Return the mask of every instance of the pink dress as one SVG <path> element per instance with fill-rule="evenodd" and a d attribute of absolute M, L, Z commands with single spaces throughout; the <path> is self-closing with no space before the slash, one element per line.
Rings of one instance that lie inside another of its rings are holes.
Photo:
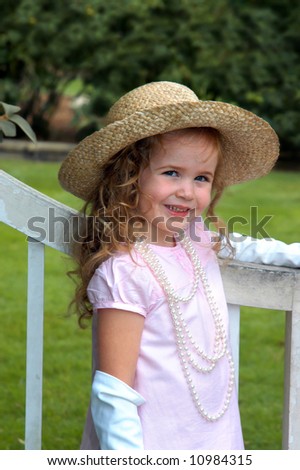
<path fill-rule="evenodd" d="M 173 326 L 166 298 L 157 281 L 138 253 L 133 252 L 134 263 L 129 254 L 119 254 L 104 262 L 96 271 L 89 284 L 88 294 L 95 311 L 100 308 L 114 308 L 132 311 L 144 316 L 145 321 L 137 367 L 134 389 L 144 397 L 147 402 L 138 408 L 144 439 L 144 448 L 150 450 L 243 449 L 243 442 L 237 396 L 234 389 L 228 410 L 218 421 L 210 422 L 201 417 L 196 409 L 183 374 L 176 346 Z M 212 353 L 214 334 L 214 325 L 211 312 L 200 281 L 197 293 L 189 303 L 180 306 L 195 340 L 208 353 Z M 211 373 L 205 374 L 195 372 L 193 376 L 201 402 L 206 410 L 211 414 L 216 414 L 222 407 L 227 389 L 229 374 L 228 360 L 224 356 Z M 157 255 L 172 285 L 180 295 L 188 295 L 193 281 L 193 270 L 191 262 L 181 245 L 177 243 L 175 247 L 150 246 Z M 226 332 L 228 333 L 228 315 L 221 277 L 216 256 L 210 245 L 208 232 L 201 231 L 201 242 L 193 242 L 206 273 L 221 313 Z M 81 445 L 81 449 L 98 449 L 99 445 L 89 411 Z M 95 370 L 96 344 L 95 327 L 98 315 L 93 316 L 93 370 Z"/>

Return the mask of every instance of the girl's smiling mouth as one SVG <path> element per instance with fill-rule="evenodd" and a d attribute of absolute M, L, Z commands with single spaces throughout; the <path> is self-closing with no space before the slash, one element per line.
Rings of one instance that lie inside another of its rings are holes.
<path fill-rule="evenodd" d="M 191 209 L 187 207 L 174 205 L 165 205 L 165 206 L 172 215 L 180 216 L 184 217 L 188 215 Z"/>

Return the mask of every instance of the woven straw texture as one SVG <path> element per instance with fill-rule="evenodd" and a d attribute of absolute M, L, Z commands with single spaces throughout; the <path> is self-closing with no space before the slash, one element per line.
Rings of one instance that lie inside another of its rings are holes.
<path fill-rule="evenodd" d="M 59 174 L 60 183 L 66 190 L 83 199 L 87 200 L 91 194 L 101 183 L 100 175 L 103 164 L 112 156 L 122 149 L 136 141 L 146 137 L 164 133 L 173 130 L 191 127 L 212 127 L 218 130 L 221 135 L 224 159 L 224 177 L 226 186 L 257 178 L 267 174 L 273 167 L 278 157 L 279 151 L 279 142 L 276 134 L 268 123 L 254 114 L 236 106 L 221 102 L 211 101 L 201 101 L 188 87 L 172 82 L 153 82 L 133 90 L 122 97 L 114 104 L 107 116 L 107 125 L 84 139 L 70 152 L 62 164 Z"/>

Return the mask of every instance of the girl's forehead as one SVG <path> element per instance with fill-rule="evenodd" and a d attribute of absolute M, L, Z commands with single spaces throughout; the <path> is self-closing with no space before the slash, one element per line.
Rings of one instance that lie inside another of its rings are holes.
<path fill-rule="evenodd" d="M 150 153 L 149 164 L 148 168 L 154 171 L 167 167 L 171 167 L 174 169 L 184 169 L 187 171 L 203 171 L 205 169 L 214 173 L 219 161 L 219 153 L 217 145 L 213 142 L 205 138 L 197 136 L 192 139 L 190 135 L 186 140 L 185 136 L 180 136 L 179 141 L 177 136 L 168 136 L 164 138 L 153 147 Z"/>
<path fill-rule="evenodd" d="M 204 154 L 208 155 L 213 154 L 219 154 L 219 144 L 216 135 L 202 129 L 183 129 L 162 134 L 156 137 L 153 142 L 150 154 L 150 158 L 161 158 L 173 155 L 174 156 L 183 154 L 188 150 L 193 151 L 195 155 L 200 156 Z"/>

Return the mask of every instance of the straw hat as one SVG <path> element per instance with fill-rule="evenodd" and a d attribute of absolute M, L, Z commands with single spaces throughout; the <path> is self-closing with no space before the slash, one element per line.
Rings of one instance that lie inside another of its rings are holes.
<path fill-rule="evenodd" d="M 70 152 L 62 164 L 59 173 L 59 179 L 61 184 L 66 190 L 83 199 L 87 200 L 92 193 L 99 185 L 101 181 L 101 168 L 108 159 L 126 146 L 146 137 L 188 127 L 211 127 L 217 129 L 221 135 L 224 159 L 225 184 L 230 185 L 257 178 L 266 174 L 271 170 L 277 159 L 279 152 L 279 142 L 276 134 L 268 123 L 250 112 L 236 106 L 222 102 L 210 101 L 201 101 L 188 87 L 172 82 L 161 81 L 150 83 L 135 89 L 121 97 L 112 107 L 107 116 L 107 125 L 84 139 Z"/>

